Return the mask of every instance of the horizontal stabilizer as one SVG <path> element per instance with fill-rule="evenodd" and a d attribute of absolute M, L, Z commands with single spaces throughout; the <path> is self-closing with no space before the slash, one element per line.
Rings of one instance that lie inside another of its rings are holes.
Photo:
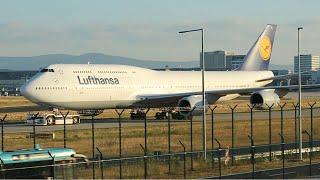
<path fill-rule="evenodd" d="M 280 75 L 267 78 L 256 80 L 256 82 L 261 82 L 273 80 L 285 80 L 298 78 L 298 73 L 289 73 L 291 74 Z M 301 74 L 311 73 L 308 71 L 304 71 L 306 72 L 301 72 Z"/>

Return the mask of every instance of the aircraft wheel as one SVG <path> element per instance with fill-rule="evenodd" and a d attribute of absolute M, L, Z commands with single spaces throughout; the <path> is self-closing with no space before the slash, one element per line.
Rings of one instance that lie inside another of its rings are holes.
<path fill-rule="evenodd" d="M 77 124 L 79 121 L 79 117 L 73 117 L 73 124 Z"/>
<path fill-rule="evenodd" d="M 53 125 L 54 121 L 55 120 L 53 116 L 50 116 L 46 118 L 48 126 L 49 125 Z"/>

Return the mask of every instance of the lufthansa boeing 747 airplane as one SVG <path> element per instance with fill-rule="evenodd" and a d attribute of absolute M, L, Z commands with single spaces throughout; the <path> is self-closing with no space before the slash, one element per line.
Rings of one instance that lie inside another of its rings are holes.
<path fill-rule="evenodd" d="M 186 108 L 200 107 L 202 104 L 202 96 L 201 71 L 158 71 L 132 66 L 104 64 L 53 64 L 41 70 L 21 88 L 21 94 L 31 101 L 41 105 L 53 107 L 80 110 L 98 110 L 116 108 L 151 107 L 181 107 Z M 244 61 L 240 68 L 234 71 L 205 71 L 205 79 L 206 103 L 213 104 L 218 101 L 227 101 L 238 97 L 242 94 L 251 94 L 250 103 L 263 108 L 273 104 L 276 105 L 280 102 L 280 98 L 285 95 L 288 91 L 299 88 L 296 86 L 265 86 L 276 79 L 287 78 L 289 76 L 274 76 L 272 72 L 268 70 L 276 28 L 276 25 L 269 24 L 265 28 L 245 57 Z M 315 85 L 311 86 L 304 86 L 302 88 L 319 87 Z"/>

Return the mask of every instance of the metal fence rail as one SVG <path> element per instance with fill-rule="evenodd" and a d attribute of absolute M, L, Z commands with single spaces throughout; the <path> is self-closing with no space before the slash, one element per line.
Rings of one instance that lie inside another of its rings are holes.
<path fill-rule="evenodd" d="M 110 155 L 102 153 L 96 146 L 96 127 L 97 122 L 102 120 L 91 116 L 90 120 L 83 121 L 91 124 L 91 132 L 88 139 L 91 143 L 90 157 L 90 162 L 80 163 L 52 164 L 46 167 L 53 168 L 55 178 L 66 178 L 70 176 L 74 178 L 146 178 L 150 177 L 155 178 L 185 178 L 206 177 L 201 175 L 202 169 L 207 169 L 207 173 L 213 173 L 215 178 L 221 176 L 227 172 L 221 172 L 226 167 L 230 165 L 222 165 L 226 159 L 230 158 L 231 166 L 244 166 L 242 162 L 238 163 L 237 161 L 245 160 L 247 165 L 251 163 L 252 167 L 251 178 L 256 178 L 256 165 L 260 163 L 260 159 L 272 161 L 274 156 L 282 160 L 282 175 L 285 175 L 285 164 L 291 159 L 295 159 L 298 138 L 296 136 L 293 142 L 285 142 L 284 121 L 287 119 L 293 119 L 295 124 L 295 137 L 297 133 L 297 104 L 291 104 L 283 104 L 277 109 L 271 106 L 266 110 L 255 110 L 253 106 L 249 106 L 245 111 L 239 110 L 237 105 L 229 106 L 224 113 L 218 113 L 215 106 L 210 107 L 211 122 L 211 150 L 205 151 L 197 151 L 194 142 L 194 125 L 198 120 L 193 118 L 191 109 L 188 117 L 190 121 L 181 121 L 187 126 L 187 132 L 183 135 L 187 137 L 188 141 L 184 142 L 180 140 L 174 144 L 179 144 L 179 152 L 173 152 L 172 147 L 173 136 L 172 129 L 172 123 L 177 122 L 170 119 L 164 119 L 163 122 L 167 122 L 167 144 L 164 143 L 169 150 L 153 152 L 150 147 L 149 133 L 148 132 L 153 127 L 149 126 L 150 120 L 145 116 L 141 121 L 143 124 L 143 141 L 141 145 L 141 154 L 134 156 L 125 155 L 123 149 L 126 148 L 122 143 L 124 139 L 123 135 L 124 131 L 123 126 L 124 118 L 122 117 L 124 110 L 117 110 L 118 117 L 114 119 L 118 126 L 118 135 L 117 144 L 119 148 L 119 155 L 111 157 Z M 304 153 L 309 157 L 310 171 L 309 177 L 314 170 L 311 157 L 316 157 L 320 147 L 320 141 L 315 137 L 319 137 L 319 128 L 314 126 L 314 122 L 318 120 L 320 107 L 313 103 L 307 108 L 302 109 L 306 115 L 308 126 L 304 134 L 309 135 L 309 141 L 303 142 Z M 224 120 L 224 118 L 230 121 L 230 135 L 231 148 L 222 147 L 220 142 L 217 138 L 215 123 Z M 237 140 L 235 137 L 238 130 L 234 123 L 240 120 L 245 120 L 250 122 L 249 135 L 249 139 L 245 139 L 252 145 L 244 147 L 238 147 L 235 145 Z M 265 125 L 268 129 L 266 138 L 269 144 L 258 144 L 254 142 L 256 133 L 254 128 L 254 124 L 256 119 L 266 119 L 270 121 Z M 276 144 L 272 142 L 271 135 L 279 133 L 273 130 L 274 125 L 271 121 L 276 118 L 280 120 L 280 135 L 281 143 Z M 6 114 L 1 120 L 1 129 L 2 151 L 6 151 L 7 147 L 4 140 L 7 126 L 12 122 L 6 120 Z M 1 169 L 1 175 L 5 176 L 6 172 L 19 170 L 43 168 L 44 166 L 31 166 L 26 168 L 21 168 Z M 63 129 L 63 146 L 68 147 L 68 133 L 64 122 Z M 38 141 L 35 135 L 40 129 L 33 124 L 32 129 L 33 136 L 32 141 L 34 147 Z M 207 160 L 202 159 L 205 152 L 208 156 Z M 149 108 L 144 113 L 148 114 Z M 294 155 L 290 158 L 288 154 Z M 187 147 L 190 151 L 185 151 Z M 65 118 L 67 114 L 62 116 Z"/>
<path fill-rule="evenodd" d="M 183 178 L 187 178 L 186 158 L 202 159 L 204 152 L 202 151 L 187 152 L 185 151 L 167 154 L 149 154 L 137 156 L 118 158 L 119 157 L 105 159 L 99 158 L 99 160 L 93 159 L 87 162 L 67 163 L 38 166 L 32 166 L 28 167 L 1 169 L 2 178 L 6 178 L 6 174 L 11 171 L 22 171 L 33 169 L 46 168 L 54 171 L 53 172 L 52 177 L 65 179 L 72 178 L 89 178 L 93 177 L 115 178 L 121 176 L 115 176 L 115 174 L 109 174 L 108 169 L 113 169 L 118 167 L 121 161 L 122 168 L 129 167 L 137 167 L 146 168 L 140 176 L 148 178 L 148 174 L 152 174 L 152 172 L 148 172 L 148 169 L 154 169 L 150 167 L 159 165 L 166 166 L 170 163 L 171 165 L 175 169 L 180 171 L 171 173 L 173 177 L 179 177 L 183 174 Z M 236 148 L 232 150 L 236 160 L 239 159 L 236 157 L 245 155 L 247 160 L 251 158 L 250 154 L 252 150 L 252 147 L 242 147 L 240 148 Z M 213 156 L 216 161 L 220 160 L 219 162 L 226 159 L 225 155 L 226 149 L 217 149 L 213 150 L 207 150 L 208 156 Z M 280 170 L 274 169 L 263 170 L 255 171 L 255 178 L 262 177 L 269 177 L 264 175 L 270 171 L 270 174 L 276 175 L 276 172 L 282 172 Z M 269 149 L 267 145 L 260 145 L 255 147 L 255 154 L 256 152 L 255 161 L 263 157 L 256 155 L 260 153 L 268 153 Z M 241 174 L 226 175 L 222 177 L 226 178 L 250 178 L 251 173 L 239 173 Z M 273 144 L 272 146 L 276 157 L 282 155 L 275 153 L 281 149 L 281 144 Z M 315 152 L 320 150 L 320 141 L 313 141 Z M 293 150 L 290 148 L 295 148 L 295 143 L 288 143 L 285 150 Z M 126 175 L 121 174 L 122 177 L 129 178 L 141 178 L 141 177 L 128 174 Z M 313 171 L 320 165 L 316 163 L 311 165 L 310 169 Z M 288 171 L 291 168 L 283 168 L 282 170 L 286 169 L 286 173 L 282 173 L 282 175 L 286 175 L 286 177 L 290 177 Z M 308 148 L 309 143 L 304 141 L 304 147 Z M 221 169 L 221 163 L 219 163 L 219 172 Z M 210 176 L 210 178 L 217 178 L 218 176 Z M 83 176 L 78 176 L 78 174 L 83 174 Z M 96 169 L 96 171 L 92 171 L 92 169 Z M 149 166 L 149 168 L 145 167 Z"/>

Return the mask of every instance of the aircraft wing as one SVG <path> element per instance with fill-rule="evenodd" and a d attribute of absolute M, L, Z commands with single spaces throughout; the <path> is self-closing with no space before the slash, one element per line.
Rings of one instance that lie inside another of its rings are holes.
<path fill-rule="evenodd" d="M 249 88 L 225 89 L 206 91 L 206 94 L 209 94 L 218 96 L 222 96 L 230 94 L 241 94 L 250 93 L 261 90 L 267 89 L 271 89 L 289 91 L 297 90 L 300 87 L 297 85 L 291 85 L 289 86 L 269 86 L 263 87 Z M 165 94 L 152 94 L 138 95 L 137 98 L 138 100 L 150 103 L 174 102 L 176 102 L 181 98 L 188 96 L 195 95 L 200 95 L 202 94 L 201 90 L 196 92 L 185 92 L 181 93 Z M 312 85 L 302 85 L 302 89 L 316 89 L 320 88 L 320 84 L 316 84 Z"/>
<path fill-rule="evenodd" d="M 291 74 L 280 75 L 267 78 L 256 80 L 256 82 L 260 82 L 272 80 L 284 80 L 298 78 L 298 73 L 289 73 Z M 305 71 L 300 73 L 303 74 L 301 75 L 308 73 L 310 73 L 310 71 Z"/>

